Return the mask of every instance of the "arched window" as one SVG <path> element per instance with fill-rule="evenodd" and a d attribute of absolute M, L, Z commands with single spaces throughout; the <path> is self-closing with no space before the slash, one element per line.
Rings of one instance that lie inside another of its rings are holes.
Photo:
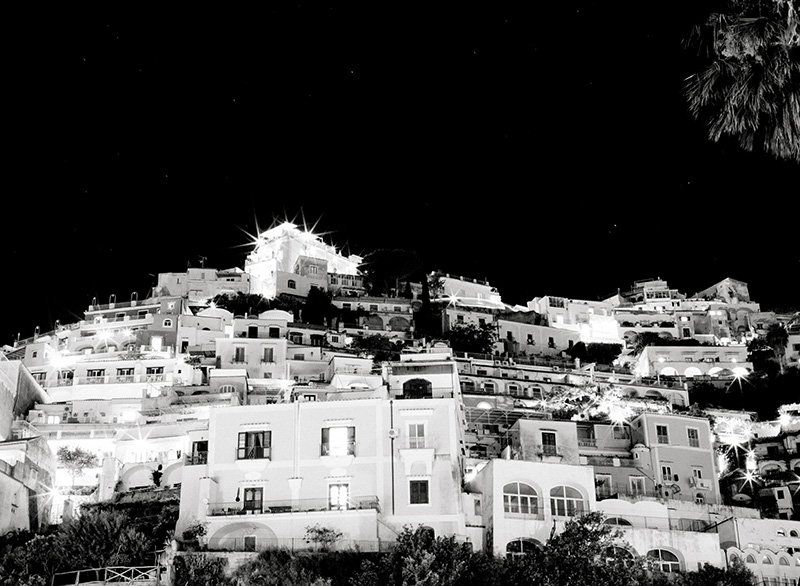
<path fill-rule="evenodd" d="M 647 556 L 655 570 L 667 573 L 680 572 L 680 562 L 676 555 L 666 550 L 660 549 L 655 549 L 648 551 Z"/>
<path fill-rule="evenodd" d="M 701 505 L 705 503 L 705 496 L 701 493 L 697 493 L 695 496 L 695 503 L 699 505 Z"/>
<path fill-rule="evenodd" d="M 291 279 L 287 281 L 287 287 L 291 289 L 296 289 L 296 281 Z"/>
<path fill-rule="evenodd" d="M 779 565 L 784 566 L 789 566 L 790 564 L 787 558 L 783 557 L 780 557 L 779 560 Z"/>
<path fill-rule="evenodd" d="M 520 396 L 521 394 L 521 388 L 519 385 L 515 384 L 511 383 L 513 384 L 508 384 L 507 388 L 508 390 L 508 394 L 514 396 Z"/>
<path fill-rule="evenodd" d="M 543 392 L 541 388 L 536 386 L 532 386 L 527 390 L 529 390 L 530 396 L 533 399 L 538 400 L 542 400 L 543 398 Z"/>
<path fill-rule="evenodd" d="M 752 554 L 748 554 L 745 561 L 750 564 L 755 564 L 757 563 L 755 558 Z"/>
<path fill-rule="evenodd" d="M 790 532 L 790 536 L 793 537 L 798 537 L 798 532 L 795 530 L 791 530 Z"/>
<path fill-rule="evenodd" d="M 218 392 L 221 393 L 231 393 L 236 392 L 236 389 L 234 385 L 226 384 L 228 385 L 222 385 L 218 388 Z"/>
<path fill-rule="evenodd" d="M 786 532 L 784 528 L 778 528 L 776 532 L 778 536 L 786 537 Z"/>
<path fill-rule="evenodd" d="M 631 566 L 634 562 L 634 556 L 630 551 L 622 547 L 616 546 L 611 546 L 606 549 L 606 562 L 611 563 L 620 562 L 626 566 Z"/>
<path fill-rule="evenodd" d="M 571 487 L 565 486 L 559 486 L 552 489 L 550 492 L 551 514 L 555 516 L 574 516 L 582 514 L 588 510 L 587 504 L 580 492 Z"/>
<path fill-rule="evenodd" d="M 734 562 L 740 559 L 738 555 L 734 553 L 733 552 L 730 556 L 730 561 L 733 562 Z"/>
<path fill-rule="evenodd" d="M 494 382 L 490 381 L 486 381 L 483 386 L 484 388 L 484 392 L 488 393 L 489 394 L 496 394 L 496 385 Z"/>
<path fill-rule="evenodd" d="M 528 538 L 518 538 L 509 542 L 506 547 L 506 553 L 507 557 L 513 557 L 531 554 L 541 547 L 541 545 L 537 540 Z"/>
<path fill-rule="evenodd" d="M 461 387 L 462 393 L 474 393 L 476 388 L 474 381 L 470 380 L 461 380 Z"/>
<path fill-rule="evenodd" d="M 608 525 L 627 526 L 632 526 L 632 523 L 626 519 L 619 517 L 610 517 L 603 522 Z"/>
<path fill-rule="evenodd" d="M 538 514 L 538 494 L 534 488 L 524 483 L 517 482 L 513 482 L 505 485 L 503 489 L 504 511 L 507 513 L 517 513 L 533 515 Z"/>
<path fill-rule="evenodd" d="M 774 563 L 771 557 L 767 555 L 765 555 L 762 559 L 762 564 L 767 565 L 773 565 Z"/>

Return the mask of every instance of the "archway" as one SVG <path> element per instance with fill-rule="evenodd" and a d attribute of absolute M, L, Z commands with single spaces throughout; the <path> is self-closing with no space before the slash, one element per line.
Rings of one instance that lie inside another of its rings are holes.
<path fill-rule="evenodd" d="M 236 522 L 225 525 L 210 536 L 207 541 L 208 550 L 257 551 L 279 546 L 279 541 L 274 531 L 263 523 L 253 522 Z"/>
<path fill-rule="evenodd" d="M 424 398 L 432 398 L 433 395 L 432 390 L 432 383 L 426 379 L 413 379 L 406 381 L 403 385 L 403 398 L 409 399 Z"/>
<path fill-rule="evenodd" d="M 702 375 L 702 371 L 699 368 L 692 366 L 685 369 L 684 376 L 691 378 L 692 377 Z"/>

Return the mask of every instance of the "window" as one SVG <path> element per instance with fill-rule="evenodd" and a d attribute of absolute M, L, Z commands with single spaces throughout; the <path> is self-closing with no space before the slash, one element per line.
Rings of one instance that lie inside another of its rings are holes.
<path fill-rule="evenodd" d="M 148 313 L 146 310 L 140 310 L 139 312 L 138 310 L 137 317 L 139 319 L 144 319 L 147 317 Z"/>
<path fill-rule="evenodd" d="M 687 431 L 689 443 L 690 447 L 700 447 L 699 437 L 699 433 L 698 429 L 692 428 L 688 428 Z"/>
<path fill-rule="evenodd" d="M 296 289 L 296 284 L 295 280 L 291 280 L 291 279 L 287 281 L 287 287 L 290 289 Z"/>
<path fill-rule="evenodd" d="M 549 337 L 548 340 L 548 347 L 551 348 L 555 348 L 555 344 L 554 339 L 553 337 Z"/>
<path fill-rule="evenodd" d="M 479 327 L 483 327 L 482 328 L 486 326 L 486 322 L 485 318 L 480 318 L 478 319 L 479 325 Z"/>
<path fill-rule="evenodd" d="M 428 480 L 410 480 L 409 483 L 410 504 L 429 504 L 429 484 Z"/>
<path fill-rule="evenodd" d="M 208 449 L 208 440 L 202 440 L 200 441 L 196 441 L 192 443 L 192 452 L 187 463 L 190 465 L 203 465 L 207 463 Z"/>
<path fill-rule="evenodd" d="M 323 427 L 321 433 L 321 456 L 342 456 L 355 455 L 355 426 Z"/>
<path fill-rule="evenodd" d="M 634 496 L 639 495 L 645 495 L 645 477 L 641 476 L 630 476 L 629 479 L 630 494 Z"/>
<path fill-rule="evenodd" d="M 693 468 L 692 472 L 695 479 L 702 479 L 702 469 L 698 468 Z"/>
<path fill-rule="evenodd" d="M 541 547 L 541 544 L 536 540 L 528 538 L 519 538 L 509 542 L 506 547 L 506 554 L 507 558 L 510 558 L 532 554 Z"/>
<path fill-rule="evenodd" d="M 117 368 L 117 382 L 134 382 L 134 368 L 128 367 L 126 368 Z"/>
<path fill-rule="evenodd" d="M 238 440 L 237 459 L 271 459 L 271 431 L 254 431 L 252 432 L 240 432 L 238 435 Z"/>
<path fill-rule="evenodd" d="M 774 563 L 771 558 L 770 556 L 765 555 L 762 560 L 762 564 L 767 565 L 773 565 Z"/>
<path fill-rule="evenodd" d="M 620 517 L 608 517 L 603 523 L 607 525 L 626 526 L 632 526 L 632 523 L 628 520 L 624 518 Z"/>
<path fill-rule="evenodd" d="M 662 481 L 667 482 L 672 482 L 673 478 L 671 468 L 671 466 L 667 465 L 662 465 L 661 469 Z"/>
<path fill-rule="evenodd" d="M 529 333 L 527 335 L 527 340 L 526 340 L 528 345 L 534 345 L 534 343 L 533 334 Z"/>
<path fill-rule="evenodd" d="M 225 393 L 232 393 L 236 391 L 236 387 L 234 385 L 230 384 L 225 384 L 227 385 L 221 385 L 218 389 L 218 393 L 222 394 Z"/>
<path fill-rule="evenodd" d="M 87 369 L 87 383 L 103 383 L 105 374 L 105 369 Z"/>
<path fill-rule="evenodd" d="M 580 515 L 588 510 L 587 504 L 578 490 L 571 487 L 565 486 L 560 486 L 552 489 L 550 492 L 551 514 L 554 516 L 573 516 Z"/>
<path fill-rule="evenodd" d="M 164 319 L 163 323 L 163 327 L 166 328 L 171 328 L 173 324 L 171 319 Z"/>
<path fill-rule="evenodd" d="M 785 496 L 783 489 L 777 489 L 775 493 L 776 500 L 782 500 L 786 497 Z"/>
<path fill-rule="evenodd" d="M 534 515 L 538 515 L 538 494 L 534 488 L 526 484 L 518 482 L 512 482 L 503 487 L 504 512 L 511 513 Z"/>
<path fill-rule="evenodd" d="M 344 510 L 348 509 L 349 497 L 349 484 L 341 483 L 334 484 L 330 484 L 328 490 L 328 504 L 330 510 Z"/>
<path fill-rule="evenodd" d="M 310 265 L 308 268 L 309 270 L 309 274 L 312 275 L 317 275 L 318 273 L 318 267 L 314 265 Z"/>
<path fill-rule="evenodd" d="M 510 341 L 513 341 L 514 339 L 513 332 L 511 331 L 507 331 L 506 334 L 506 339 Z"/>
<path fill-rule="evenodd" d="M 264 347 L 262 355 L 262 363 L 269 363 L 274 362 L 274 347 Z"/>
<path fill-rule="evenodd" d="M 598 497 L 609 497 L 612 493 L 613 488 L 612 481 L 612 476 L 609 474 L 596 474 L 595 479 L 596 493 Z"/>
<path fill-rule="evenodd" d="M 705 504 L 705 496 L 701 493 L 697 493 L 695 494 L 695 498 L 694 500 L 695 504 L 701 505 Z"/>
<path fill-rule="evenodd" d="M 408 426 L 408 447 L 412 449 L 420 449 L 426 447 L 425 436 L 425 423 L 410 423 Z"/>
<path fill-rule="evenodd" d="M 349 303 L 343 303 L 342 305 L 342 309 L 345 310 L 350 310 L 351 308 L 351 304 Z"/>
<path fill-rule="evenodd" d="M 484 383 L 484 389 L 485 393 L 491 394 L 495 394 L 496 392 L 496 386 L 494 382 L 488 381 Z"/>
<path fill-rule="evenodd" d="M 625 440 L 629 439 L 629 434 L 627 428 L 621 425 L 617 426 L 614 426 L 612 430 L 613 439 L 618 440 Z"/>
<path fill-rule="evenodd" d="M 665 425 L 656 425 L 657 442 L 660 444 L 669 444 L 669 440 L 668 427 Z"/>
<path fill-rule="evenodd" d="M 754 564 L 757 563 L 755 558 L 752 554 L 748 554 L 746 558 L 746 563 L 750 563 Z"/>
<path fill-rule="evenodd" d="M 779 560 L 779 565 L 785 566 L 789 566 L 790 565 L 788 559 L 784 557 L 780 557 Z"/>
<path fill-rule="evenodd" d="M 245 363 L 245 347 L 234 347 L 234 354 L 233 363 Z"/>
<path fill-rule="evenodd" d="M 243 510 L 248 511 L 252 511 L 256 513 L 261 513 L 263 509 L 263 488 L 245 488 L 244 493 L 244 497 Z"/>
<path fill-rule="evenodd" d="M 280 328 L 276 327 L 270 327 L 268 331 L 268 334 L 270 338 L 279 338 L 280 336 Z"/>
<path fill-rule="evenodd" d="M 369 310 L 372 311 L 378 311 L 378 305 L 376 304 L 370 304 L 369 306 Z"/>
<path fill-rule="evenodd" d="M 61 417 L 58 415 L 48 415 L 47 418 L 47 424 L 60 424 L 61 422 Z"/>
<path fill-rule="evenodd" d="M 680 563 L 676 555 L 666 550 L 659 549 L 656 549 L 648 551 L 647 556 L 654 570 L 669 573 L 680 572 Z"/>
<path fill-rule="evenodd" d="M 520 396 L 521 394 L 521 389 L 519 385 L 515 384 L 509 384 L 507 388 L 508 388 L 508 393 L 513 396 Z"/>
<path fill-rule="evenodd" d="M 398 313 L 403 312 L 402 307 L 398 306 L 394 306 L 393 309 L 394 312 Z"/>
<path fill-rule="evenodd" d="M 542 432 L 542 443 L 543 455 L 548 456 L 553 456 L 557 455 L 556 434 L 555 432 Z"/>

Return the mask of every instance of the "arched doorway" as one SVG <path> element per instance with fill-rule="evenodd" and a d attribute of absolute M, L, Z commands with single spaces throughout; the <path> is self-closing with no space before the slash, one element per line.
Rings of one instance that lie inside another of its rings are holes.
<path fill-rule="evenodd" d="M 426 398 L 432 398 L 433 395 L 432 390 L 432 383 L 426 379 L 413 379 L 406 381 L 403 385 L 403 398 L 409 399 Z"/>

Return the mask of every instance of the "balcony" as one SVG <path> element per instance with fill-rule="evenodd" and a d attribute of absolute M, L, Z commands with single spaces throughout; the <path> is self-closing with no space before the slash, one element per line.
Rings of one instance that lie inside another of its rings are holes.
<path fill-rule="evenodd" d="M 136 374 L 91 376 L 79 377 L 74 377 L 74 379 L 59 379 L 57 386 L 69 386 L 87 384 L 122 384 L 152 382 L 170 382 L 172 378 L 172 374 L 161 373 L 156 374 Z"/>
<path fill-rule="evenodd" d="M 271 459 L 271 447 L 269 446 L 264 447 L 260 446 L 247 446 L 245 447 L 237 448 L 237 452 L 236 459 L 239 460 L 266 459 Z"/>
<path fill-rule="evenodd" d="M 334 457 L 355 456 L 356 448 L 356 442 L 349 442 L 339 445 L 330 443 L 320 443 L 320 457 Z"/>
<path fill-rule="evenodd" d="M 597 442 L 596 438 L 578 438 L 578 446 L 586 448 L 597 448 Z"/>
<path fill-rule="evenodd" d="M 208 463 L 208 451 L 202 451 L 200 452 L 195 452 L 194 454 L 185 456 L 185 465 L 204 465 Z"/>
<path fill-rule="evenodd" d="M 344 505 L 332 502 L 325 498 L 289 500 L 234 502 L 225 502 L 209 503 L 207 515 L 211 517 L 269 514 L 355 510 L 370 510 L 381 511 L 378 497 L 374 495 L 355 497 L 349 497 Z"/>

